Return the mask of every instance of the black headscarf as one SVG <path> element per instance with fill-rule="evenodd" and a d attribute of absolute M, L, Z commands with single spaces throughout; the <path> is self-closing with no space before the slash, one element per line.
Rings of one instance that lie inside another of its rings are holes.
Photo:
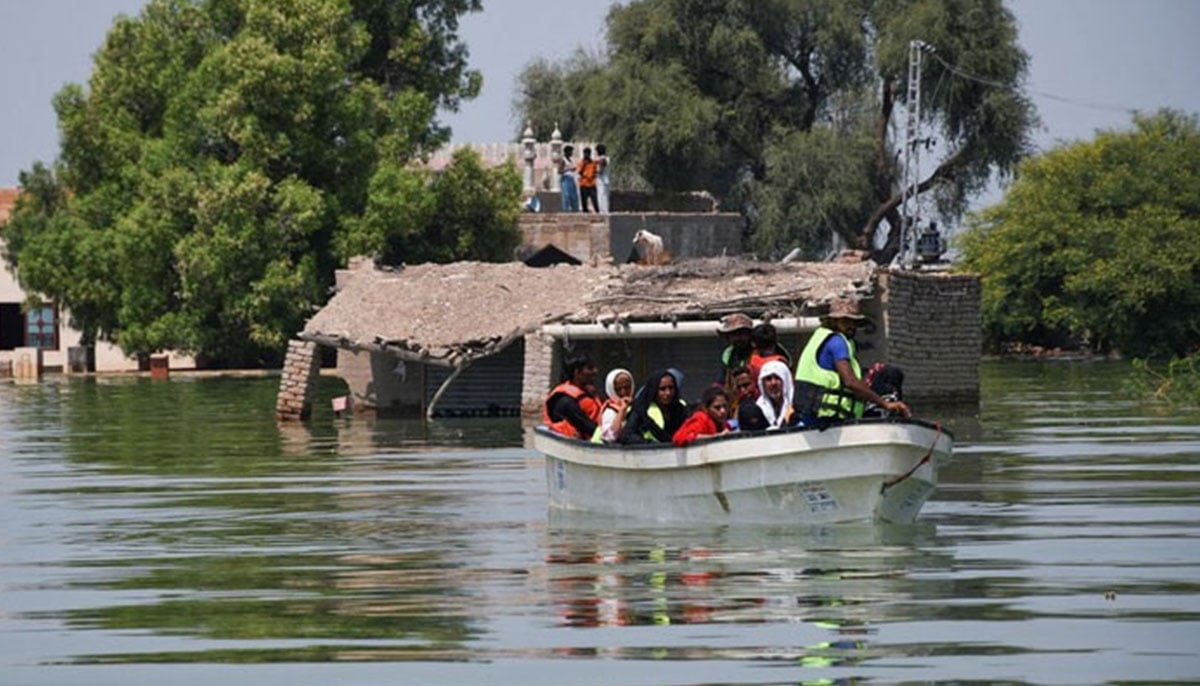
<path fill-rule="evenodd" d="M 655 442 L 670 443 L 674 434 L 687 418 L 688 413 L 686 403 L 681 400 L 682 389 L 677 377 L 665 368 L 655 372 L 649 376 L 634 398 L 629 415 L 625 421 L 620 438 L 621 443 L 644 443 L 648 441 L 643 434 L 648 432 Z M 654 404 L 659 383 L 663 377 L 671 377 L 676 385 L 676 398 L 669 406 L 661 409 L 665 426 L 660 428 L 648 415 L 649 408 Z"/>

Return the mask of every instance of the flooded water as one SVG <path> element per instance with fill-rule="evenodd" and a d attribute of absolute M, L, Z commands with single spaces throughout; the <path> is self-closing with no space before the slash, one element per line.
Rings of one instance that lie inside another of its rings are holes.
<path fill-rule="evenodd" d="M 0 684 L 520 684 L 524 685 L 1018 683 L 1200 683 L 1200 410 L 1159 410 L 1127 395 L 1121 363 L 986 364 L 980 415 L 943 417 L 959 439 L 956 454 L 917 524 L 904 527 L 840 526 L 798 530 L 763 527 L 662 526 L 548 516 L 541 458 L 525 449 L 515 420 L 477 419 L 424 425 L 399 420 L 335 419 L 323 405 L 305 426 L 280 426 L 272 419 L 275 379 L 49 379 L 36 386 L 0 385 Z"/>

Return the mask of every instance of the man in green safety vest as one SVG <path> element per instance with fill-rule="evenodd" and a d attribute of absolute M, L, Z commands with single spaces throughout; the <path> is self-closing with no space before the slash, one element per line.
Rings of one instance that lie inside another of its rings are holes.
<path fill-rule="evenodd" d="M 753 320 L 746 314 L 739 312 L 735 312 L 722 317 L 717 332 L 727 344 L 721 354 L 721 373 L 715 382 L 729 390 L 733 388 L 733 372 L 740 368 L 748 366 L 754 351 L 752 343 Z M 757 379 L 752 379 L 755 384 Z"/>
<path fill-rule="evenodd" d="M 865 320 L 855 299 L 839 299 L 831 303 L 829 313 L 821 318 L 821 325 L 812 335 L 800 356 L 796 373 L 795 406 L 805 424 L 857 418 L 861 417 L 866 403 L 874 403 L 889 412 L 911 418 L 911 410 L 900 400 L 888 400 L 875 393 L 862 379 L 862 372 L 856 356 L 856 347 L 853 338 L 859 324 Z"/>

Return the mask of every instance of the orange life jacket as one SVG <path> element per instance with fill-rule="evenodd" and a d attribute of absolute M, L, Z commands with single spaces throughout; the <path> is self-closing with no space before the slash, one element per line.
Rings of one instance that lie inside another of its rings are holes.
<path fill-rule="evenodd" d="M 583 437 L 571 422 L 565 418 L 557 421 L 552 420 L 550 414 L 551 403 L 558 394 L 565 394 L 577 401 L 582 411 L 594 422 L 599 422 L 601 406 L 598 401 L 570 381 L 564 381 L 550 391 L 543 405 L 543 421 L 546 426 L 556 433 L 572 438 L 583 438 L 590 441 L 591 436 Z"/>
<path fill-rule="evenodd" d="M 620 412 L 620 408 L 613 399 L 609 398 L 604 400 L 600 405 L 597 414 L 597 418 L 602 418 L 605 410 L 609 409 L 613 409 Z"/>

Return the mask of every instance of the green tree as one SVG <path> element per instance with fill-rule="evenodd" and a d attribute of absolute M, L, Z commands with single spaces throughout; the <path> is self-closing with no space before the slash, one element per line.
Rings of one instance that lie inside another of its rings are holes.
<path fill-rule="evenodd" d="M 1200 347 L 1200 222 L 1200 130 L 1195 117 L 1168 110 L 1149 116 L 1134 116 L 1132 131 L 1102 131 L 1092 141 L 1063 145 L 1021 164 L 1002 202 L 969 219 L 969 231 L 962 237 L 963 267 L 984 274 L 983 318 L 989 340 L 996 344 L 1015 341 L 1055 346 L 1074 340 L 1100 351 L 1113 350 L 1137 356 L 1191 352 Z"/>
<path fill-rule="evenodd" d="M 399 165 L 383 165 L 371 182 L 371 200 L 362 216 L 349 222 L 349 230 L 338 239 L 337 253 L 345 258 L 357 255 L 374 255 L 378 261 L 389 264 L 454 261 L 458 260 L 499 261 L 511 259 L 520 239 L 516 224 L 520 212 L 521 178 L 514 164 L 506 164 L 493 169 L 485 169 L 479 156 L 467 147 L 455 151 L 450 165 L 440 173 Z"/>
<path fill-rule="evenodd" d="M 727 206 L 743 209 L 758 232 L 752 247 L 766 257 L 800 245 L 811 255 L 827 250 L 834 234 L 853 247 L 877 250 L 876 259 L 887 261 L 899 248 L 900 178 L 896 163 L 899 109 L 904 107 L 909 42 L 920 39 L 937 49 L 924 60 L 923 124 L 936 143 L 924 157 L 932 162 L 919 190 L 936 194 L 940 211 L 956 216 L 995 173 L 1006 173 L 1027 150 L 1034 109 L 1019 87 L 1029 60 L 1016 43 L 1016 21 L 998 0 L 633 0 L 609 11 L 606 64 L 531 65 L 522 75 L 516 105 L 521 120 L 571 122 L 563 134 L 605 141 L 620 164 L 634 169 L 655 188 L 665 190 L 709 189 Z M 848 189 L 824 174 L 854 178 Z M 573 98 L 541 98 L 545 93 L 572 93 Z M 815 160 L 793 159 L 811 153 Z"/>
<path fill-rule="evenodd" d="M 530 116 L 549 133 L 551 127 L 557 127 L 565 140 L 575 140 L 582 130 L 583 124 L 581 117 L 585 110 L 584 96 L 589 83 L 603 72 L 603 64 L 601 60 L 578 49 L 574 54 L 560 64 L 541 58 L 529 62 L 522 70 L 517 79 L 519 90 L 512 102 L 512 112 L 521 117 L 516 137 L 521 140 L 527 120 L 523 117 Z"/>
<path fill-rule="evenodd" d="M 63 143 L 53 166 L 37 165 L 20 176 L 24 192 L 6 230 L 7 256 L 25 288 L 63 305 L 88 339 L 111 339 L 132 355 L 172 348 L 191 351 L 216 363 L 245 364 L 276 362 L 286 341 L 327 294 L 339 258 L 334 245 L 345 243 L 372 208 L 412 201 L 419 207 L 441 201 L 424 185 L 391 183 L 412 162 L 449 139 L 436 114 L 478 94 L 480 75 L 467 67 L 467 52 L 456 36 L 459 16 L 481 8 L 479 0 L 151 0 L 137 17 L 118 17 L 97 55 L 87 88 L 70 84 L 54 97 Z M 440 245 L 418 246 L 422 256 L 457 254 Z M 457 240 L 453 232 L 421 234 L 420 240 Z M 493 185 L 488 191 L 509 193 L 508 186 Z"/>

